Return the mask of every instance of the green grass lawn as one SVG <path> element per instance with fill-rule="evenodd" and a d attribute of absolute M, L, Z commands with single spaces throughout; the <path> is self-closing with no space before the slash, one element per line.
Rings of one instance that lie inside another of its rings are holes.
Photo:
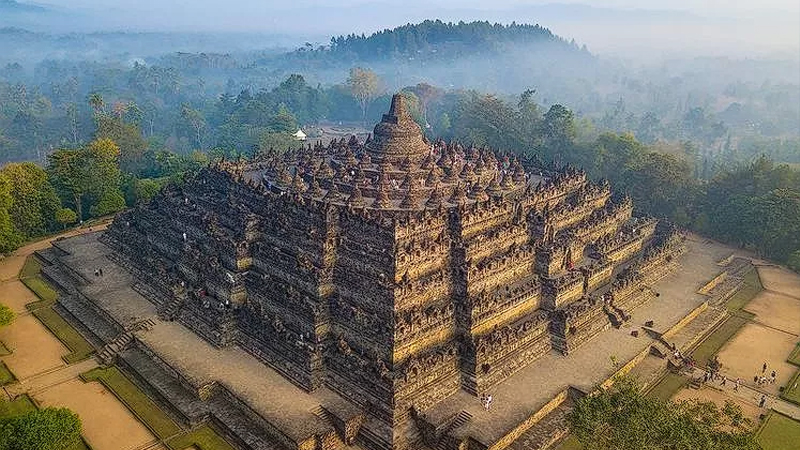
<path fill-rule="evenodd" d="M 773 412 L 768 415 L 758 432 L 757 439 L 764 450 L 797 450 L 800 446 L 800 422 L 794 420 L 778 413 Z"/>
<path fill-rule="evenodd" d="M 114 366 L 107 368 L 97 368 L 83 374 L 80 377 L 86 381 L 99 381 L 111 391 L 160 439 L 170 438 L 182 432 L 181 428 L 132 382 Z"/>
<path fill-rule="evenodd" d="M 734 311 L 738 311 L 745 307 L 757 294 L 763 290 L 762 285 L 756 269 L 752 269 L 744 278 L 744 284 L 741 289 L 732 296 L 728 301 L 726 305 L 729 310 Z"/>
<path fill-rule="evenodd" d="M 23 266 L 18 275 L 19 279 L 23 279 L 39 275 L 42 266 L 40 260 L 36 256 L 32 254 L 27 257 L 25 262 Z"/>
<path fill-rule="evenodd" d="M 795 365 L 800 366 L 800 344 L 797 344 L 787 359 L 787 363 L 788 362 Z"/>
<path fill-rule="evenodd" d="M 26 260 L 19 274 L 20 280 L 41 299 L 39 301 L 31 303 L 25 306 L 30 310 L 32 310 L 53 304 L 57 300 L 58 294 L 40 275 L 41 269 L 41 263 L 35 255 L 30 255 Z"/>
<path fill-rule="evenodd" d="M 800 371 L 798 371 L 787 384 L 786 388 L 784 390 L 781 394 L 780 397 L 790 402 L 800 405 Z"/>
<path fill-rule="evenodd" d="M 679 391 L 688 384 L 689 380 L 684 376 L 670 372 L 667 372 L 647 393 L 648 396 L 658 398 L 664 400 L 669 400 Z"/>
<path fill-rule="evenodd" d="M 0 398 L 0 418 L 4 418 L 23 414 L 37 409 L 36 406 L 30 398 L 26 395 L 22 395 L 17 397 L 14 401 L 8 401 L 3 398 Z"/>
<path fill-rule="evenodd" d="M 22 280 L 23 283 L 41 299 L 40 301 L 33 302 L 26 305 L 26 308 L 32 311 L 39 308 L 50 306 L 56 302 L 58 295 L 56 291 L 40 276 L 34 276 Z"/>
<path fill-rule="evenodd" d="M 707 337 L 691 354 L 695 361 L 701 366 L 703 366 L 716 355 L 723 346 L 746 324 L 755 316 L 753 314 L 743 311 L 737 311 Z"/>
<path fill-rule="evenodd" d="M 94 352 L 94 348 L 68 323 L 51 307 L 47 307 L 34 310 L 32 314 L 62 342 L 72 352 L 63 358 L 69 364 L 86 359 Z"/>
<path fill-rule="evenodd" d="M 582 446 L 576 437 L 572 435 L 570 435 L 554 450 L 581 450 Z"/>
<path fill-rule="evenodd" d="M 177 437 L 167 442 L 167 445 L 174 450 L 182 450 L 190 447 L 193 445 L 202 450 L 235 450 L 232 446 L 218 435 L 213 429 L 206 425 L 185 434 Z"/>
<path fill-rule="evenodd" d="M 11 383 L 15 382 L 16 378 L 11 371 L 7 367 L 4 362 L 0 361 L 0 386 L 4 386 Z"/>
<path fill-rule="evenodd" d="M 30 255 L 26 260 L 19 274 L 20 279 L 40 300 L 26 305 L 27 309 L 32 311 L 54 304 L 58 297 L 58 293 L 41 277 L 41 263 L 35 255 Z"/>

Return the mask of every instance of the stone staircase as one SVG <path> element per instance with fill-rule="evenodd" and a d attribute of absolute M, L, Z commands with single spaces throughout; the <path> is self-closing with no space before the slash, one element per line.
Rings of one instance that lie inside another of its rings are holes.
<path fill-rule="evenodd" d="M 572 401 L 566 401 L 544 417 L 537 423 L 521 435 L 507 447 L 510 450 L 546 450 L 552 448 L 568 434 L 569 430 L 568 419 L 568 415 L 572 408 Z"/>
<path fill-rule="evenodd" d="M 152 328 L 156 323 L 154 319 L 150 318 L 136 323 L 119 335 L 105 345 L 98 355 L 101 361 L 105 364 L 109 364 L 113 363 L 115 357 L 133 341 L 135 331 L 148 330 Z"/>
<path fill-rule="evenodd" d="M 127 331 L 118 336 L 113 340 L 105 345 L 104 347 L 98 355 L 100 359 L 103 363 L 108 365 L 112 364 L 114 359 L 133 339 L 133 332 Z"/>
<path fill-rule="evenodd" d="M 164 320 L 168 321 L 172 321 L 176 319 L 180 311 L 186 300 L 186 297 L 176 296 L 172 296 L 160 310 L 159 314 Z"/>
<path fill-rule="evenodd" d="M 336 420 L 333 414 L 321 405 L 319 405 L 311 410 L 312 414 L 313 414 L 332 427 L 332 431 L 320 436 L 321 440 L 319 447 L 323 450 L 336 450 L 341 449 L 345 446 L 343 438 L 337 429 L 336 424 Z"/>
<path fill-rule="evenodd" d="M 443 430 L 442 434 L 445 435 L 462 426 L 468 422 L 472 419 L 472 414 L 467 411 L 463 410 L 458 413 L 452 422 Z"/>
<path fill-rule="evenodd" d="M 629 319 L 626 313 L 622 310 L 613 306 L 609 305 L 609 306 L 604 307 L 604 311 L 605 311 L 612 325 L 616 328 L 621 328 Z"/>
<path fill-rule="evenodd" d="M 455 417 L 442 431 L 435 447 L 436 450 L 450 450 L 453 441 L 450 437 L 450 433 L 467 423 L 472 419 L 472 414 L 462 409 Z"/>

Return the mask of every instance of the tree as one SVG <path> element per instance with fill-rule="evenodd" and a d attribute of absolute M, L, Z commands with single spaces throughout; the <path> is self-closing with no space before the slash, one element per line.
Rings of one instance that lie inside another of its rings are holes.
<path fill-rule="evenodd" d="M 357 99 L 361 108 L 362 116 L 362 122 L 366 122 L 366 115 L 367 109 L 372 100 L 380 94 L 380 81 L 377 75 L 371 70 L 359 67 L 355 67 L 350 70 L 349 79 L 346 81 L 352 96 Z"/>
<path fill-rule="evenodd" d="M 98 217 L 118 212 L 126 207 L 125 200 L 117 188 L 117 190 L 111 190 L 104 192 L 97 202 L 90 208 L 90 214 L 94 217 Z"/>
<path fill-rule="evenodd" d="M 58 223 L 62 225 L 62 229 L 65 229 L 68 225 L 73 224 L 77 221 L 77 215 L 72 209 L 68 208 L 60 208 L 56 213 L 55 218 Z"/>
<path fill-rule="evenodd" d="M 7 450 L 62 450 L 70 447 L 79 439 L 81 428 L 80 418 L 73 412 L 65 408 L 47 408 L 0 420 L 0 449 Z"/>
<path fill-rule="evenodd" d="M 0 303 L 0 327 L 8 326 L 13 321 L 14 317 L 14 313 L 11 309 L 4 305 Z"/>
<path fill-rule="evenodd" d="M 0 172 L 0 254 L 9 253 L 17 248 L 23 240 L 23 238 L 14 226 L 9 210 L 13 204 L 13 198 L 11 194 L 11 183 L 5 175 Z"/>
<path fill-rule="evenodd" d="M 9 213 L 13 219 L 16 230 L 26 239 L 42 235 L 46 232 L 54 229 L 56 211 L 61 207 L 61 203 L 44 170 L 36 164 L 29 162 L 8 164 L 0 170 L 10 182 L 12 201 Z"/>
<path fill-rule="evenodd" d="M 557 104 L 552 106 L 544 116 L 543 123 L 543 134 L 545 150 L 552 155 L 562 156 L 570 150 L 574 144 L 575 134 L 574 117 L 572 111 L 561 105 Z"/>
<path fill-rule="evenodd" d="M 91 206 L 104 200 L 104 207 L 94 209 L 95 213 L 100 210 L 105 211 L 120 198 L 119 189 L 121 178 L 119 166 L 119 147 L 112 141 L 108 139 L 96 139 L 87 146 L 79 149 L 64 149 L 53 152 L 49 157 L 48 173 L 57 191 L 62 195 L 62 199 L 72 202 L 79 220 L 84 220 L 83 205 L 84 201 L 89 201 Z"/>
<path fill-rule="evenodd" d="M 279 133 L 286 133 L 290 134 L 295 132 L 299 127 L 296 119 L 284 104 L 280 104 L 278 111 L 270 120 L 269 127 L 272 132 Z"/>
<path fill-rule="evenodd" d="M 577 401 L 569 417 L 572 432 L 583 445 L 584 450 L 637 450 L 660 449 L 725 450 L 759 450 L 750 422 L 744 417 L 740 408 L 732 403 L 728 403 L 720 410 L 712 403 L 689 401 L 676 403 L 646 396 L 634 382 L 622 378 L 611 388 L 583 398 Z"/>
<path fill-rule="evenodd" d="M 273 150 L 279 153 L 282 153 L 290 149 L 296 149 L 303 146 L 303 144 L 295 139 L 291 134 L 286 133 L 264 132 L 259 135 L 257 147 L 260 152 L 266 152 L 270 150 Z"/>
<path fill-rule="evenodd" d="M 135 174 L 139 174 L 144 168 L 146 162 L 143 157 L 149 145 L 142 135 L 138 126 L 134 124 L 124 122 L 121 115 L 116 116 L 101 114 L 95 116 L 96 130 L 95 135 L 95 139 L 107 138 L 113 141 L 119 146 L 120 156 L 120 167 L 122 171 Z"/>
<path fill-rule="evenodd" d="M 796 272 L 800 272 L 800 250 L 795 250 L 797 251 L 792 252 L 787 260 L 787 264 L 790 268 Z"/>
<path fill-rule="evenodd" d="M 97 115 L 103 112 L 105 108 L 105 102 L 101 94 L 97 93 L 98 92 L 94 92 L 89 95 L 88 102 L 90 106 Z"/>
<path fill-rule="evenodd" d="M 202 113 L 198 110 L 190 107 L 188 105 L 184 104 L 181 109 L 181 116 L 185 122 L 189 124 L 193 130 L 195 135 L 195 142 L 198 149 L 203 149 L 203 136 L 207 125 Z"/>
<path fill-rule="evenodd" d="M 418 98 L 423 121 L 425 126 L 429 126 L 427 115 L 428 104 L 437 96 L 441 94 L 441 90 L 427 83 L 422 82 L 419 83 L 411 89 Z"/>

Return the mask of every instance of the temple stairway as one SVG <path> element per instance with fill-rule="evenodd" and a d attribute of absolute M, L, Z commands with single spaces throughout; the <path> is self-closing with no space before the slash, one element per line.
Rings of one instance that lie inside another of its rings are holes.
<path fill-rule="evenodd" d="M 108 364 L 113 363 L 114 358 L 132 342 L 134 338 L 134 332 L 142 330 L 149 330 L 157 323 L 152 319 L 147 319 L 133 325 L 130 329 L 122 333 L 105 345 L 98 355 L 103 363 Z"/>

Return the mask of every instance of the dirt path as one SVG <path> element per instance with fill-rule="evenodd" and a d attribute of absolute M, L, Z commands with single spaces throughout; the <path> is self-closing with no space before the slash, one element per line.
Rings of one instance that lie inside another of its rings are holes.
<path fill-rule="evenodd" d="M 155 436 L 109 391 L 100 382 L 85 383 L 79 378 L 79 374 L 98 366 L 98 361 L 91 359 L 68 365 L 60 358 L 69 353 L 68 349 L 25 309 L 25 305 L 38 299 L 17 277 L 27 257 L 37 250 L 47 248 L 54 239 L 105 229 L 108 223 L 75 230 L 24 246 L 11 255 L 0 260 L 0 290 L 3 294 L 2 301 L 18 314 L 11 325 L 0 330 L 0 339 L 13 353 L 1 359 L 18 379 L 17 383 L 4 387 L 3 394 L 10 399 L 26 393 L 42 407 L 66 407 L 76 412 L 81 418 L 83 426 L 82 435 L 94 450 L 117 450 L 162 449 Z"/>

